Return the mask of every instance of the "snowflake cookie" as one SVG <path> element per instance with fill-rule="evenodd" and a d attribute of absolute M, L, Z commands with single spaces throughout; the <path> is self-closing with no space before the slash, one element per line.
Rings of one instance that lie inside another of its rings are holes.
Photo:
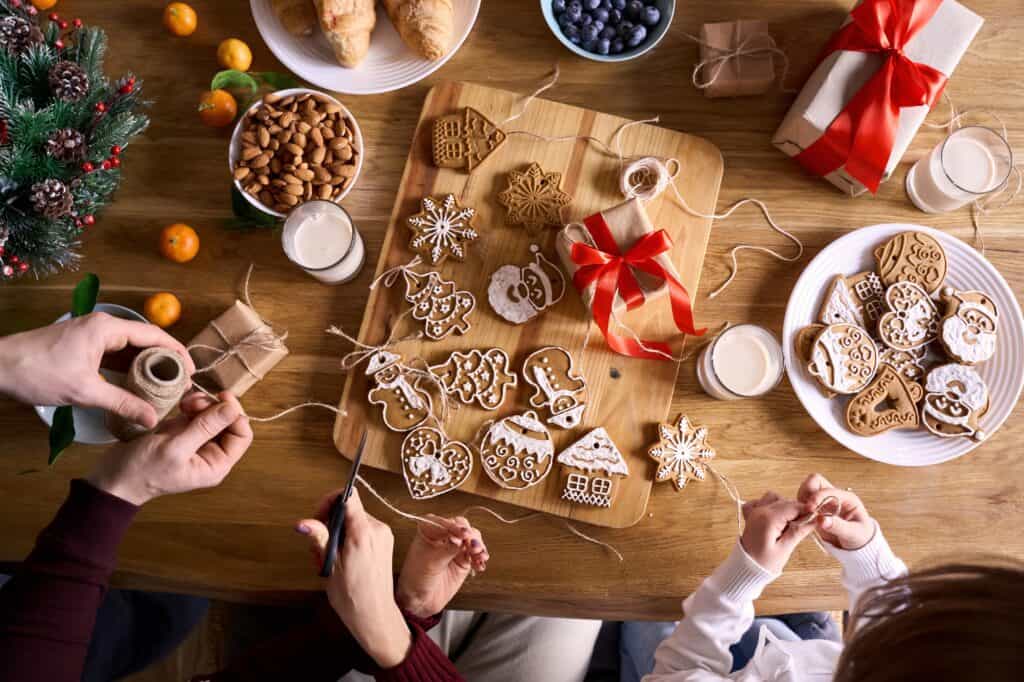
<path fill-rule="evenodd" d="M 453 195 L 449 194 L 442 197 L 425 197 L 421 200 L 422 211 L 407 218 L 407 224 L 414 235 L 410 243 L 410 249 L 434 265 L 442 262 L 449 256 L 460 261 L 465 259 L 467 245 L 479 236 L 472 224 L 476 212 L 474 208 L 460 206 Z"/>
<path fill-rule="evenodd" d="M 714 458 L 715 452 L 707 443 L 708 429 L 694 426 L 685 415 L 680 415 L 675 426 L 667 424 L 659 424 L 659 442 L 648 450 L 648 454 L 658 462 L 656 482 L 671 480 L 676 490 L 681 491 L 689 480 L 705 481 L 708 465 L 707 460 Z"/>
<path fill-rule="evenodd" d="M 556 172 L 545 173 L 537 163 L 533 163 L 524 171 L 511 171 L 508 176 L 508 187 L 498 195 L 498 200 L 507 210 L 507 221 L 512 224 L 521 224 L 534 234 L 546 226 L 557 226 L 561 224 L 560 209 L 571 201 L 571 196 L 560 189 L 561 174 Z"/>

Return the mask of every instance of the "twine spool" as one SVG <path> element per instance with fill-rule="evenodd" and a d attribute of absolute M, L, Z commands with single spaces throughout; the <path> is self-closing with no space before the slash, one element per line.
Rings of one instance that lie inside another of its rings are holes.
<path fill-rule="evenodd" d="M 151 347 L 141 352 L 133 361 L 123 388 L 149 403 L 155 410 L 159 421 L 164 419 L 178 404 L 186 391 L 192 384 L 181 358 L 176 352 L 160 347 Z M 114 436 L 123 441 L 131 440 L 146 433 L 151 430 L 116 414 L 107 413 L 107 426 Z"/>

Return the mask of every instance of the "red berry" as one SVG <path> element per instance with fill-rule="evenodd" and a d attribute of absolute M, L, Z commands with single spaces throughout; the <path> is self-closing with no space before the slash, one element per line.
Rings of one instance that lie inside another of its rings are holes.
<path fill-rule="evenodd" d="M 3 275 L 6 277 L 11 277 L 14 273 L 14 269 L 9 265 L 4 265 L 2 271 Z"/>
<path fill-rule="evenodd" d="M 108 160 L 113 168 L 119 168 L 121 165 L 121 161 L 118 157 L 114 157 Z"/>
<path fill-rule="evenodd" d="M 63 50 L 65 46 L 64 42 L 59 39 L 54 42 L 54 47 L 58 50 Z"/>
<path fill-rule="evenodd" d="M 59 21 L 59 16 L 56 12 L 49 14 L 49 19 L 54 22 Z"/>
<path fill-rule="evenodd" d="M 107 108 L 106 104 L 103 102 L 98 102 L 95 106 L 95 110 L 98 112 L 105 112 Z"/>
<path fill-rule="evenodd" d="M 92 225 L 95 223 L 95 219 L 93 215 L 90 214 L 88 215 L 83 216 L 82 221 L 87 225 Z"/>
<path fill-rule="evenodd" d="M 23 262 L 18 265 L 18 269 L 20 272 L 24 272 L 28 270 L 29 266 L 28 263 Z"/>
<path fill-rule="evenodd" d="M 83 227 L 83 223 L 81 219 L 76 219 L 75 221 L 75 225 L 77 228 L 81 228 Z"/>
<path fill-rule="evenodd" d="M 12 7 L 16 8 L 20 8 L 22 3 L 21 4 L 21 0 L 11 0 L 11 3 Z"/>
<path fill-rule="evenodd" d="M 122 152 L 122 147 L 118 145 L 113 145 L 110 151 L 110 153 L 114 156 L 119 156 Z"/>
<path fill-rule="evenodd" d="M 131 83 L 127 83 L 119 89 L 119 94 L 128 94 L 134 91 L 134 87 Z"/>
<path fill-rule="evenodd" d="M 80 28 L 84 25 L 83 24 L 82 20 L 79 18 L 75 18 L 72 23 L 75 28 Z"/>
<path fill-rule="evenodd" d="M 60 20 L 58 24 L 61 30 L 65 30 L 67 29 L 69 25 L 67 21 Z"/>
<path fill-rule="evenodd" d="M 12 263 L 16 264 L 17 263 L 19 262 L 19 257 L 16 255 L 12 255 L 8 260 Z"/>
<path fill-rule="evenodd" d="M 128 82 L 134 85 L 136 82 L 136 78 L 134 75 L 129 77 Z"/>
<path fill-rule="evenodd" d="M 38 10 L 33 6 L 30 6 L 26 8 L 26 12 L 31 16 L 35 16 L 38 14 Z"/>
<path fill-rule="evenodd" d="M 90 162 L 84 162 L 81 167 L 82 171 L 87 173 L 92 172 L 94 169 L 94 165 Z"/>
<path fill-rule="evenodd" d="M 4 254 L 5 250 L 3 246 L 0 246 L 0 256 L 1 258 Z"/>
<path fill-rule="evenodd" d="M 109 170 L 111 167 L 111 162 L 108 160 L 104 160 L 101 165 L 102 170 Z"/>

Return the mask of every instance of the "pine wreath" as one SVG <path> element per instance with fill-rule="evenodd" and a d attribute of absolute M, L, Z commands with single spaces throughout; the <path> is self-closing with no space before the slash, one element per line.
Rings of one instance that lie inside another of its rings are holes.
<path fill-rule="evenodd" d="M 29 273 L 41 277 L 78 266 L 81 233 L 95 222 L 94 214 L 107 204 L 120 182 L 121 151 L 148 126 L 148 118 L 139 112 L 141 83 L 131 74 L 111 83 L 103 73 L 103 58 L 108 39 L 101 29 L 63 20 L 53 14 L 45 20 L 27 0 L 0 0 L 0 282 Z"/>

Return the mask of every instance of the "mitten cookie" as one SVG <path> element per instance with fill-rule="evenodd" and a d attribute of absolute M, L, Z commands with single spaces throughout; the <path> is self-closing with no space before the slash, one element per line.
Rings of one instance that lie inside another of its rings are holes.
<path fill-rule="evenodd" d="M 403 441 L 401 454 L 403 474 L 411 496 L 415 499 L 427 499 L 438 496 L 456 489 L 464 483 L 472 472 L 473 460 L 472 454 L 468 446 L 460 442 L 448 440 L 440 430 L 430 427 L 420 427 L 410 432 Z"/>
<path fill-rule="evenodd" d="M 526 489 L 542 481 L 551 469 L 554 453 L 554 448 L 549 431 L 538 419 L 534 412 L 529 411 L 521 415 L 513 415 L 497 421 L 489 427 L 479 449 L 482 466 L 489 477 L 502 488 L 513 490 Z"/>
<path fill-rule="evenodd" d="M 917 428 L 920 423 L 917 405 L 923 395 L 923 390 L 919 384 L 908 381 L 889 365 L 883 365 L 878 371 L 873 381 L 848 403 L 846 411 L 846 422 L 851 431 L 860 436 L 873 436 L 891 429 L 902 428 Z"/>
<path fill-rule="evenodd" d="M 898 234 L 874 250 L 878 273 L 886 288 L 898 282 L 909 282 L 918 286 L 930 295 L 938 290 L 945 278 L 947 270 L 947 259 L 943 249 L 936 239 L 923 232 L 908 231 Z"/>
<path fill-rule="evenodd" d="M 557 455 L 557 462 L 562 465 L 563 487 L 562 499 L 575 503 L 607 508 L 611 506 L 616 491 L 619 478 L 628 476 L 628 467 L 622 455 L 604 428 L 596 428 Z"/>
<path fill-rule="evenodd" d="M 564 348 L 553 346 L 538 350 L 526 358 L 523 367 L 524 380 L 535 390 L 530 399 L 530 406 L 537 408 L 546 408 L 552 413 L 546 422 L 565 429 L 574 428 L 579 425 L 587 405 L 586 385 L 585 380 L 575 366 L 571 354 Z"/>
<path fill-rule="evenodd" d="M 812 347 L 808 370 L 827 391 L 840 394 L 851 394 L 859 392 L 871 381 L 877 368 L 878 352 L 874 340 L 861 328 L 850 324 L 843 323 L 828 326 L 817 336 Z"/>
<path fill-rule="evenodd" d="M 943 289 L 941 296 L 946 306 L 946 315 L 941 319 L 939 339 L 950 358 L 961 364 L 975 364 L 986 361 L 995 354 L 999 316 L 995 304 L 988 295 L 978 291 L 957 291 L 948 287 Z"/>
<path fill-rule="evenodd" d="M 484 351 L 474 349 L 466 353 L 454 351 L 444 364 L 430 367 L 431 372 L 436 375 L 447 393 L 456 397 L 464 404 L 476 403 L 486 410 L 495 410 L 503 403 L 508 392 L 517 386 L 517 376 L 509 370 L 509 357 L 504 350 L 495 348 Z"/>
<path fill-rule="evenodd" d="M 532 319 L 562 299 L 566 288 L 565 279 L 559 267 L 544 257 L 537 245 L 531 245 L 531 250 L 535 255 L 534 262 L 521 267 L 513 264 L 504 265 L 492 274 L 488 290 L 488 300 L 493 310 L 502 318 L 515 324 L 520 324 Z"/>
<path fill-rule="evenodd" d="M 421 200 L 422 210 L 408 218 L 406 222 L 413 234 L 408 248 L 431 264 L 436 265 L 451 257 L 459 261 L 465 260 L 467 246 L 479 236 L 473 225 L 476 209 L 460 206 L 452 194 L 435 197 L 425 197 Z"/>
<path fill-rule="evenodd" d="M 878 332 L 879 338 L 886 346 L 899 350 L 909 350 L 919 348 L 935 340 L 938 334 L 938 310 L 933 300 L 921 287 L 908 281 L 901 281 L 890 286 L 886 292 L 886 300 L 889 310 L 879 319 Z"/>
<path fill-rule="evenodd" d="M 383 406 L 383 422 L 391 430 L 401 432 L 408 431 L 423 423 L 431 414 L 432 402 L 428 392 L 410 382 L 405 369 L 401 363 L 401 356 L 387 351 L 379 351 L 370 358 L 366 373 L 376 385 L 368 393 L 369 403 Z"/>
<path fill-rule="evenodd" d="M 985 382 L 974 368 L 961 364 L 947 364 L 932 369 L 927 376 L 925 387 L 926 392 L 921 412 L 923 425 L 932 433 L 941 437 L 969 437 L 980 442 L 987 436 L 979 427 L 979 420 L 989 408 L 989 394 Z"/>

